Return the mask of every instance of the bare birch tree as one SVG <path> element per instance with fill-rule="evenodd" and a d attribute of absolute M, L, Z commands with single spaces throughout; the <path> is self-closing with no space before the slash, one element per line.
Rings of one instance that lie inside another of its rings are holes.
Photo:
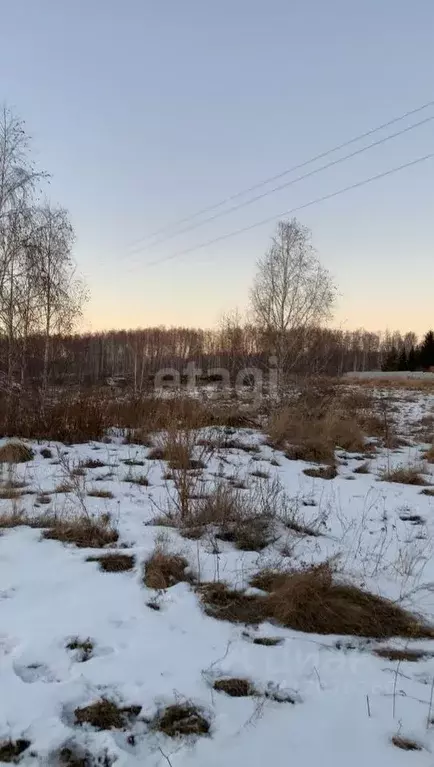
<path fill-rule="evenodd" d="M 276 355 L 280 377 L 295 365 L 300 355 L 305 353 L 309 330 L 319 326 L 330 317 L 336 293 L 336 289 L 330 274 L 321 264 L 311 243 L 310 231 L 296 220 L 279 222 L 270 249 L 258 263 L 258 269 L 251 293 L 251 305 L 255 322 L 261 328 L 267 341 L 268 347 Z"/>
<path fill-rule="evenodd" d="M 47 387 L 49 374 L 51 337 L 55 333 L 68 333 L 81 314 L 82 306 L 86 296 L 82 281 L 77 277 L 75 264 L 72 257 L 72 247 L 74 240 L 74 232 L 69 220 L 67 211 L 61 208 L 52 207 L 48 204 L 36 210 L 34 214 L 35 220 L 33 232 L 29 246 L 35 255 L 36 269 L 35 278 L 39 309 L 39 321 L 44 338 L 44 352 L 42 386 L 44 392 Z"/>

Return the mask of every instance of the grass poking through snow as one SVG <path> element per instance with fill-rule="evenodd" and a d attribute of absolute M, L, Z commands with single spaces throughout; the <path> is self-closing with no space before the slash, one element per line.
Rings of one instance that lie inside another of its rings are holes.
<path fill-rule="evenodd" d="M 115 552 L 117 553 L 110 553 L 100 556 L 94 556 L 88 557 L 86 561 L 91 562 L 97 562 L 101 570 L 105 572 L 123 572 L 133 570 L 135 563 L 135 556 Z"/>
<path fill-rule="evenodd" d="M 77 707 L 74 712 L 76 723 L 80 725 L 89 724 L 99 730 L 124 729 L 138 716 L 141 710 L 141 706 L 119 707 L 115 702 L 102 697 L 100 700 L 85 707 Z"/>

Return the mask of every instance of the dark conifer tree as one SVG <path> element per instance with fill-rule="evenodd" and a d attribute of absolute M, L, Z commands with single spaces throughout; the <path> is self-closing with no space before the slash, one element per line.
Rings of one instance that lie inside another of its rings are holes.
<path fill-rule="evenodd" d="M 426 334 L 420 348 L 420 363 L 422 368 L 426 369 L 434 365 L 434 332 L 431 330 L 426 333 Z"/>

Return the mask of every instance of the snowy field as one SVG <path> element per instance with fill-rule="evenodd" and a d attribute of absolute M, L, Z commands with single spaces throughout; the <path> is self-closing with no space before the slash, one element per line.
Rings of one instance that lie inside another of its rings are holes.
<path fill-rule="evenodd" d="M 420 422 L 433 416 L 434 396 L 404 392 L 394 415 L 406 445 L 359 455 L 337 451 L 337 476 L 329 480 L 304 474 L 314 464 L 289 459 L 268 445 L 264 434 L 250 430 L 209 430 L 201 435 L 208 447 L 195 443 L 194 452 L 206 465 L 194 481 L 198 498 L 225 484 L 252 506 L 271 496 L 280 510 L 288 511 L 273 519 L 273 535 L 261 550 L 243 550 L 211 529 L 199 538 L 167 523 L 179 496 L 169 467 L 150 447 L 123 443 L 121 436 L 113 434 L 107 442 L 73 446 L 27 442 L 35 457 L 25 463 L 3 464 L 0 551 L 0 759 L 28 765 L 217 767 L 297 765 L 310 767 L 427 766 L 434 764 L 434 640 L 408 637 L 370 638 L 300 632 L 266 620 L 257 623 L 230 622 L 205 613 L 198 583 L 221 581 L 254 597 L 263 594 L 249 584 L 261 568 L 298 569 L 333 558 L 337 576 L 374 594 L 381 594 L 434 623 L 434 494 L 428 494 L 434 481 L 434 465 L 424 460 L 424 452 L 431 446 L 415 437 Z M 44 515 L 62 520 L 84 515 L 104 520 L 119 536 L 106 549 L 81 547 L 44 537 L 44 528 L 22 523 Z M 187 580 L 162 589 L 144 584 L 144 565 L 156 549 L 187 559 Z M 200 734 L 169 735 L 158 725 L 167 706 L 194 707 L 206 724 Z M 78 712 L 103 698 L 126 710 L 118 724 L 104 729 L 81 720 Z M 382 472 L 405 466 L 417 467 L 423 486 L 381 480 Z M 216 682 L 234 678 L 249 681 L 253 694 L 234 697 L 216 688 Z M 128 557 L 130 569 L 106 572 L 95 558 L 113 551 Z M 391 649 L 404 650 L 409 659 L 395 660 Z M 387 647 L 386 658 L 375 653 Z M 16 525 L 4 523 L 12 515 Z"/>

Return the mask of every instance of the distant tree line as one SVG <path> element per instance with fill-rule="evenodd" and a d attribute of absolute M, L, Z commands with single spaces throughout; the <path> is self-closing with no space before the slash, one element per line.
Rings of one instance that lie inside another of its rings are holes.
<path fill-rule="evenodd" d="M 240 370 L 250 367 L 259 368 L 266 372 L 274 365 L 282 378 L 290 374 L 316 374 L 341 375 L 349 371 L 427 369 L 434 364 L 434 334 L 430 331 L 420 343 L 414 333 L 374 333 L 363 330 L 347 331 L 329 328 L 336 292 L 332 277 L 321 263 L 311 243 L 310 231 L 295 219 L 279 222 L 269 248 L 258 262 L 250 299 L 250 321 L 244 320 L 236 313 L 225 317 L 216 329 L 150 327 L 142 329 L 76 334 L 73 330 L 86 296 L 82 281 L 77 276 L 72 253 L 74 234 L 67 211 L 41 198 L 41 190 L 47 175 L 36 170 L 31 158 L 29 138 L 22 121 L 6 108 L 0 111 L 0 389 L 15 408 L 10 392 L 32 388 L 42 394 L 42 406 L 48 386 L 91 386 L 105 384 L 109 378 L 123 379 L 136 392 L 146 391 L 156 372 L 166 369 L 183 373 L 187 364 L 193 362 L 202 371 L 201 380 L 219 380 L 218 368 L 228 371 L 233 380 Z"/>
<path fill-rule="evenodd" d="M 420 344 L 416 344 L 412 343 L 409 347 L 402 343 L 394 343 L 390 349 L 382 365 L 382 370 L 387 371 L 403 371 L 434 370 L 434 333 L 431 329 L 425 335 Z"/>
<path fill-rule="evenodd" d="M 89 386 L 105 384 L 110 377 L 123 377 L 136 392 L 144 391 L 151 383 L 156 372 L 166 368 L 183 372 L 188 362 L 193 361 L 203 372 L 203 380 L 207 380 L 209 371 L 218 368 L 227 369 L 233 379 L 242 368 L 257 367 L 267 371 L 270 365 L 269 339 L 254 325 L 237 323 L 231 318 L 226 318 L 219 328 L 212 330 L 176 327 L 172 328 L 158 327 L 133 330 L 112 331 L 88 334 L 55 334 L 50 337 L 50 353 L 48 369 L 49 384 L 62 386 L 71 385 Z M 374 333 L 363 330 L 347 331 L 323 328 L 311 329 L 301 353 L 298 349 L 296 361 L 289 360 L 288 372 L 296 374 L 322 374 L 338 376 L 350 371 L 364 371 L 386 369 L 399 369 L 388 367 L 390 360 L 405 351 L 407 361 L 420 347 L 415 333 Z M 28 339 L 25 364 L 27 385 L 39 388 L 44 380 L 45 360 L 45 334 L 35 334 Z M 6 375 L 8 368 L 8 339 L 3 334 L 0 338 L 0 370 Z M 17 356 L 13 379 L 21 384 L 21 361 Z M 288 336 L 288 349 L 293 349 L 294 341 Z"/>

